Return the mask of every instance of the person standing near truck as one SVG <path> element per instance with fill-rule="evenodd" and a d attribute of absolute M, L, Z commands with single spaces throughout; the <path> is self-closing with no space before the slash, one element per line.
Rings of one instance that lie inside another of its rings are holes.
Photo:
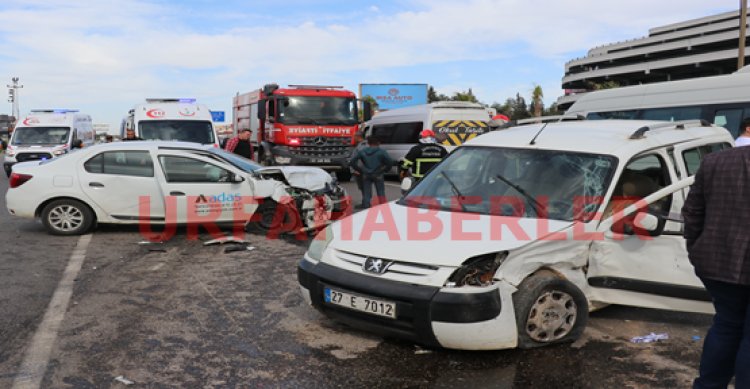
<path fill-rule="evenodd" d="M 371 207 L 372 187 L 374 183 L 377 195 L 380 203 L 385 199 L 385 193 L 384 174 L 393 166 L 394 162 L 384 150 L 379 147 L 380 143 L 379 139 L 374 136 L 368 136 L 367 141 L 368 147 L 356 153 L 350 160 L 349 165 L 362 175 L 362 203 L 358 208 L 363 209 Z"/>
<path fill-rule="evenodd" d="M 252 144 L 250 141 L 250 139 L 252 132 L 249 128 L 242 129 L 237 136 L 232 138 L 227 141 L 225 146 L 225 150 L 229 151 L 244 157 L 248 159 L 253 160 L 254 159 L 253 155 L 254 153 Z"/>
<path fill-rule="evenodd" d="M 413 146 L 401 162 L 400 169 L 400 178 L 403 180 L 409 172 L 413 178 L 417 180 L 421 179 L 431 168 L 441 161 L 448 154 L 446 149 L 437 143 L 434 132 L 430 129 L 426 129 L 420 132 L 419 144 Z"/>

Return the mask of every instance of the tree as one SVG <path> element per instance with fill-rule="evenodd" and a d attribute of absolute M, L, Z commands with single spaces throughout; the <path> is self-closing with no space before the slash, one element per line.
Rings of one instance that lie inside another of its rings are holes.
<path fill-rule="evenodd" d="M 538 117 L 542 116 L 543 109 L 544 109 L 542 100 L 543 96 L 543 92 L 541 86 L 535 84 L 532 94 L 532 98 L 533 116 Z"/>
<path fill-rule="evenodd" d="M 430 103 L 440 101 L 446 101 L 451 100 L 449 97 L 443 94 L 438 94 L 432 86 L 429 86 L 428 91 L 428 103 Z"/>
<path fill-rule="evenodd" d="M 454 95 L 451 99 L 451 100 L 456 101 L 462 101 L 478 103 L 478 101 L 475 95 L 474 96 L 470 87 L 467 92 L 456 92 Z"/>
<path fill-rule="evenodd" d="M 372 117 L 377 111 L 379 106 L 376 100 L 376 99 L 369 95 L 365 95 L 360 99 L 364 102 L 368 102 L 370 104 L 371 108 L 370 116 Z M 359 113 L 359 118 L 360 120 L 364 120 L 364 105 L 363 103 L 363 108 Z"/>

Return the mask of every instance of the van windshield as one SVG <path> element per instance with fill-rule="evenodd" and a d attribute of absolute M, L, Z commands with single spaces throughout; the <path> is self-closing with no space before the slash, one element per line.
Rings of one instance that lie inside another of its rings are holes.
<path fill-rule="evenodd" d="M 616 158 L 611 156 L 561 151 L 504 148 L 472 147 L 464 146 L 453 152 L 440 164 L 431 170 L 399 203 L 403 205 L 452 211 L 519 217 L 542 218 L 561 220 L 590 220 L 602 201 L 616 166 Z"/>
<path fill-rule="evenodd" d="M 353 125 L 358 123 L 356 103 L 355 98 L 333 97 L 301 96 L 291 96 L 286 99 L 279 101 L 279 121 L 286 124 L 340 125 Z"/>
<path fill-rule="evenodd" d="M 11 145 L 21 146 L 28 145 L 51 145 L 66 144 L 69 138 L 70 128 L 68 127 L 18 127 L 13 132 Z"/>
<path fill-rule="evenodd" d="M 176 120 L 150 120 L 139 122 L 139 136 L 145 140 L 170 140 L 209 144 L 215 141 L 213 128 L 210 121 Z"/>

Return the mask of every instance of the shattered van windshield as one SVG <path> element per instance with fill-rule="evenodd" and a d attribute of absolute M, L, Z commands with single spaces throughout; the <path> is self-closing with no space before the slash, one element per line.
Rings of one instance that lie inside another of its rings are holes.
<path fill-rule="evenodd" d="M 563 220 L 590 220 L 601 203 L 618 161 L 613 156 L 549 150 L 477 147 L 463 147 L 455 151 L 425 177 L 400 202 L 409 206 L 440 209 L 449 211 Z"/>

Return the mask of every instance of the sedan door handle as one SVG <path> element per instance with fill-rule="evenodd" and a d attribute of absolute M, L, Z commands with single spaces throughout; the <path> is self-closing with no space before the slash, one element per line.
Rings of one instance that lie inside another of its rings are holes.
<path fill-rule="evenodd" d="M 175 196 L 184 196 L 185 194 L 184 192 L 178 191 L 172 191 L 171 190 L 170 195 Z"/>
<path fill-rule="evenodd" d="M 89 185 L 91 187 L 98 188 L 102 188 L 105 186 L 101 183 L 97 182 L 90 182 Z"/>

